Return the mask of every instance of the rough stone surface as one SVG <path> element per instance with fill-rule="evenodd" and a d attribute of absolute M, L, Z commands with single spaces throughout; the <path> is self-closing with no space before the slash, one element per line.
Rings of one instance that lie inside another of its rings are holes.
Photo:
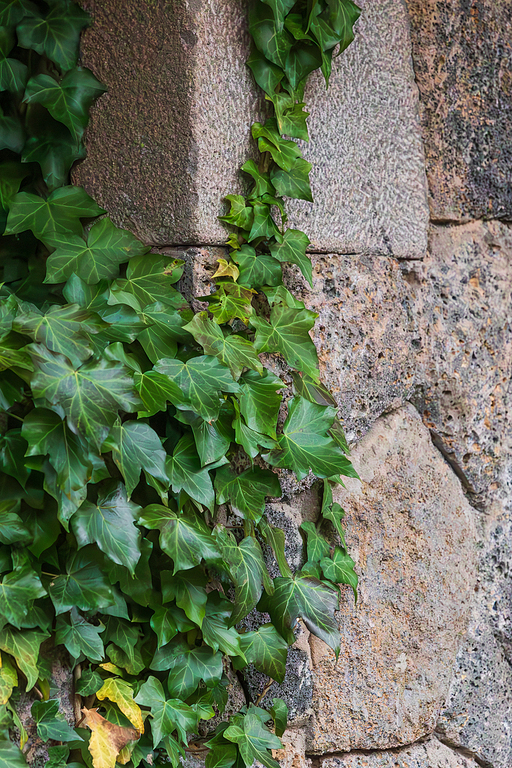
<path fill-rule="evenodd" d="M 509 225 L 496 222 L 478 222 L 457 226 L 432 228 L 428 256 L 416 280 L 410 280 L 411 299 L 421 341 L 417 374 L 426 381 L 414 400 L 427 425 L 433 430 L 441 448 L 470 491 L 478 495 L 496 487 L 496 479 L 506 458 L 512 456 L 512 439 L 510 427 L 510 415 L 512 408 L 512 330 L 510 310 L 512 303 L 512 231 Z"/>
<path fill-rule="evenodd" d="M 95 108 L 87 142 L 89 156 L 74 176 L 107 209 L 116 222 L 133 230 L 146 242 L 158 245 L 183 244 L 223 244 L 227 233 L 216 217 L 223 212 L 222 197 L 241 190 L 239 168 L 255 149 L 250 140 L 250 124 L 260 118 L 263 103 L 244 64 L 249 48 L 245 25 L 246 5 L 242 0 L 196 0 L 144 3 L 128 7 L 120 0 L 85 0 L 84 6 L 93 13 L 95 24 L 84 36 L 83 61 L 110 89 Z M 410 58 L 411 46 L 407 13 L 400 0 L 365 0 L 355 42 L 335 63 L 328 94 L 321 79 L 313 77 L 307 91 L 311 140 L 305 156 L 315 165 L 312 178 L 315 204 L 290 203 L 291 222 L 308 230 L 313 250 L 388 254 L 408 258 L 425 254 L 428 210 L 417 93 Z"/>
<path fill-rule="evenodd" d="M 512 41 L 510 32 L 511 0 L 406 0 L 411 16 L 414 67 L 420 95 L 432 218 L 437 220 L 466 221 L 472 218 L 512 218 L 512 188 L 510 181 L 512 162 L 512 145 L 510 139 L 512 128 Z"/>
<path fill-rule="evenodd" d="M 478 585 L 469 629 L 458 654 L 446 707 L 436 727 L 442 738 L 455 746 L 472 751 L 482 764 L 500 768 L 509 768 L 512 763 L 512 508 L 512 459 L 511 455 L 508 470 L 509 477 L 504 479 L 499 497 L 488 508 L 481 525 Z"/>
<path fill-rule="evenodd" d="M 398 750 L 378 751 L 367 753 L 357 753 L 323 758 L 320 762 L 320 768 L 477 768 L 478 764 L 471 758 L 454 751 L 435 739 L 430 739 L 424 743 L 411 745 Z"/>
<path fill-rule="evenodd" d="M 307 752 L 317 754 L 335 751 L 390 748 L 410 743 L 432 732 L 447 694 L 456 653 L 467 622 L 476 573 L 476 540 L 474 512 L 464 497 L 460 483 L 432 444 L 427 430 L 412 407 L 407 405 L 378 420 L 353 451 L 353 460 L 363 482 L 347 480 L 347 490 L 336 494 L 346 513 L 347 539 L 360 576 L 359 603 L 355 607 L 348 589 L 344 591 L 340 613 L 341 651 L 337 665 L 329 648 L 312 636 L 311 643 L 314 682 L 313 705 L 314 713 L 307 736 Z"/>

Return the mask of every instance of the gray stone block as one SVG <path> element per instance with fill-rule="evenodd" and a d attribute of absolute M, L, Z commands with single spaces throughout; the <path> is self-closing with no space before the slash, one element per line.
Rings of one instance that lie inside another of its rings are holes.
<path fill-rule="evenodd" d="M 478 768 L 479 764 L 471 758 L 453 750 L 433 738 L 422 744 L 413 744 L 398 750 L 380 751 L 369 753 L 348 754 L 320 759 L 320 768 Z"/>
<path fill-rule="evenodd" d="M 266 109 L 245 65 L 249 42 L 246 27 L 246 4 L 239 0 L 194 0 L 127 5 L 119 0 L 84 0 L 84 6 L 93 13 L 95 24 L 83 37 L 83 61 L 110 89 L 96 106 L 87 136 L 88 158 L 73 175 L 119 223 L 135 232 L 145 242 L 160 246 L 173 244 L 222 245 L 227 233 L 216 217 L 224 211 L 223 196 L 242 191 L 239 167 L 256 151 L 250 136 L 250 127 Z M 307 89 L 311 142 L 305 154 L 313 164 L 314 204 L 290 202 L 291 222 L 305 229 L 312 241 L 312 250 L 386 254 L 406 258 L 424 255 L 428 210 L 416 88 L 410 58 L 411 44 L 406 10 L 400 0 L 362 1 L 363 11 L 354 44 L 336 61 L 328 94 L 320 77 L 314 77 Z"/>
<path fill-rule="evenodd" d="M 476 536 L 473 510 L 466 501 L 458 480 L 431 443 L 429 433 L 412 407 L 406 406 L 378 420 L 353 451 L 353 459 L 362 481 L 346 480 L 347 491 L 337 490 L 335 496 L 346 511 L 345 523 L 347 542 L 360 576 L 359 600 L 355 607 L 350 588 L 343 587 L 340 612 L 341 653 L 336 663 L 333 652 L 316 637 L 310 637 L 314 685 L 312 706 L 314 711 L 307 733 L 307 752 L 312 754 L 359 749 L 388 749 L 407 744 L 432 733 L 447 695 L 458 646 L 467 626 L 476 574 Z"/>

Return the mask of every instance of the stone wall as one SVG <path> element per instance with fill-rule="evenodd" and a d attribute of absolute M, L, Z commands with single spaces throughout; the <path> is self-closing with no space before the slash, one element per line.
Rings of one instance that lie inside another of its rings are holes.
<path fill-rule="evenodd" d="M 328 94 L 319 78 L 312 78 L 307 91 L 311 142 L 304 152 L 313 165 L 314 204 L 290 205 L 291 221 L 310 235 L 314 278 L 312 291 L 292 267 L 288 282 L 319 315 L 314 333 L 324 380 L 336 396 L 362 482 L 349 482 L 338 496 L 347 512 L 347 538 L 361 578 L 358 606 L 344 593 L 339 614 L 342 645 L 339 661 L 302 626 L 290 658 L 285 683 L 268 691 L 286 698 L 293 718 L 279 757 L 284 768 L 505 768 L 512 766 L 512 388 L 512 65 L 512 0 L 360 0 L 363 11 L 354 44 L 336 62 Z M 83 60 L 110 89 L 96 106 L 88 138 L 88 158 L 74 176 L 118 222 L 158 249 L 178 251 L 188 262 L 183 288 L 198 296 L 209 290 L 209 274 L 226 236 L 218 221 L 224 195 L 242 189 L 238 168 L 252 152 L 249 127 L 266 110 L 244 66 L 248 44 L 243 0 L 160 0 L 127 4 L 119 0 L 85 0 L 96 22 L 84 39 Z M 319 514 L 316 488 L 288 479 L 284 499 L 268 510 L 290 530 L 290 560 L 300 567 L 302 555 L 298 524 Z M 252 673 L 248 686 L 255 694 L 264 683 Z"/>

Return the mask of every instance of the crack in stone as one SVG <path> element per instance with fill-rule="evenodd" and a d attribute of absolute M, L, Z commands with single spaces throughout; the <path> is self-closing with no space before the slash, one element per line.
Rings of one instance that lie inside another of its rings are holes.
<path fill-rule="evenodd" d="M 444 733 L 435 730 L 434 736 L 444 745 L 457 754 L 469 759 L 473 759 L 477 764 L 483 768 L 493 768 L 492 763 L 482 758 L 476 753 L 468 748 L 457 745 L 443 734 Z"/>
<path fill-rule="evenodd" d="M 357 755 L 365 756 L 374 754 L 375 752 L 392 753 L 403 750 L 412 746 L 424 744 L 430 738 L 434 736 L 434 732 L 424 735 L 411 742 L 393 747 L 383 747 L 377 746 L 373 748 L 361 749 L 356 749 L 343 752 L 342 751 L 328 752 L 321 755 L 315 754 L 305 753 L 305 757 L 314 761 L 318 761 L 318 763 L 313 762 L 313 768 L 319 768 L 322 758 L 340 758 Z M 488 766 L 483 767 L 488 768 Z"/>

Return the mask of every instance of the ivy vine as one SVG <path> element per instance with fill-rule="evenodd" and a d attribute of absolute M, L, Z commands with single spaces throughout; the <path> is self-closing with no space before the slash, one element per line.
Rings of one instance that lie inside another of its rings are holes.
<path fill-rule="evenodd" d="M 249 25 L 254 44 L 248 64 L 273 107 L 273 116 L 251 128 L 262 157 L 241 167 L 249 182 L 248 195 L 228 195 L 229 258 L 220 259 L 206 311 L 194 312 L 176 288 L 184 262 L 153 253 L 128 231 L 116 227 L 84 189 L 69 184 L 70 169 L 85 156 L 83 140 L 91 105 L 106 90 L 90 71 L 78 65 L 79 37 L 91 17 L 71 0 L 0 0 L 0 6 L 0 363 L 0 768 L 24 767 L 27 735 L 15 707 L 26 690 L 33 699 L 32 714 L 38 736 L 48 744 L 47 768 L 179 765 L 186 750 L 205 750 L 207 768 L 244 768 L 257 760 L 269 768 L 277 768 L 271 750 L 279 748 L 287 717 L 285 702 L 276 698 L 268 711 L 252 701 L 208 732 L 208 721 L 223 714 L 233 673 L 249 664 L 278 682 L 283 682 L 287 653 L 298 618 L 338 654 L 339 638 L 335 616 L 341 584 L 358 585 L 341 527 L 343 509 L 333 501 L 332 486 L 343 476 L 355 476 L 333 397 L 320 382 L 316 350 L 309 334 L 317 317 L 283 285 L 282 263 L 295 264 L 312 284 L 307 235 L 287 227 L 283 197 L 312 200 L 308 164 L 294 139 L 308 140 L 303 86 L 309 73 L 320 68 L 328 84 L 333 54 L 350 44 L 359 11 L 350 0 L 254 0 Z M 324 482 L 319 523 L 302 524 L 308 561 L 294 574 L 286 559 L 284 532 L 270 524 L 265 513 L 266 499 L 281 497 L 280 473 L 291 469 L 300 481 L 311 472 Z M 81 707 L 80 720 L 71 728 L 53 691 L 49 661 L 56 646 L 64 646 L 75 669 L 75 696 Z M 279 378 L 271 369 L 277 355 L 293 370 Z M 267 614 L 251 631 L 243 621 L 252 611 Z M 267 568 L 271 551 L 282 575 L 272 579 Z"/>

